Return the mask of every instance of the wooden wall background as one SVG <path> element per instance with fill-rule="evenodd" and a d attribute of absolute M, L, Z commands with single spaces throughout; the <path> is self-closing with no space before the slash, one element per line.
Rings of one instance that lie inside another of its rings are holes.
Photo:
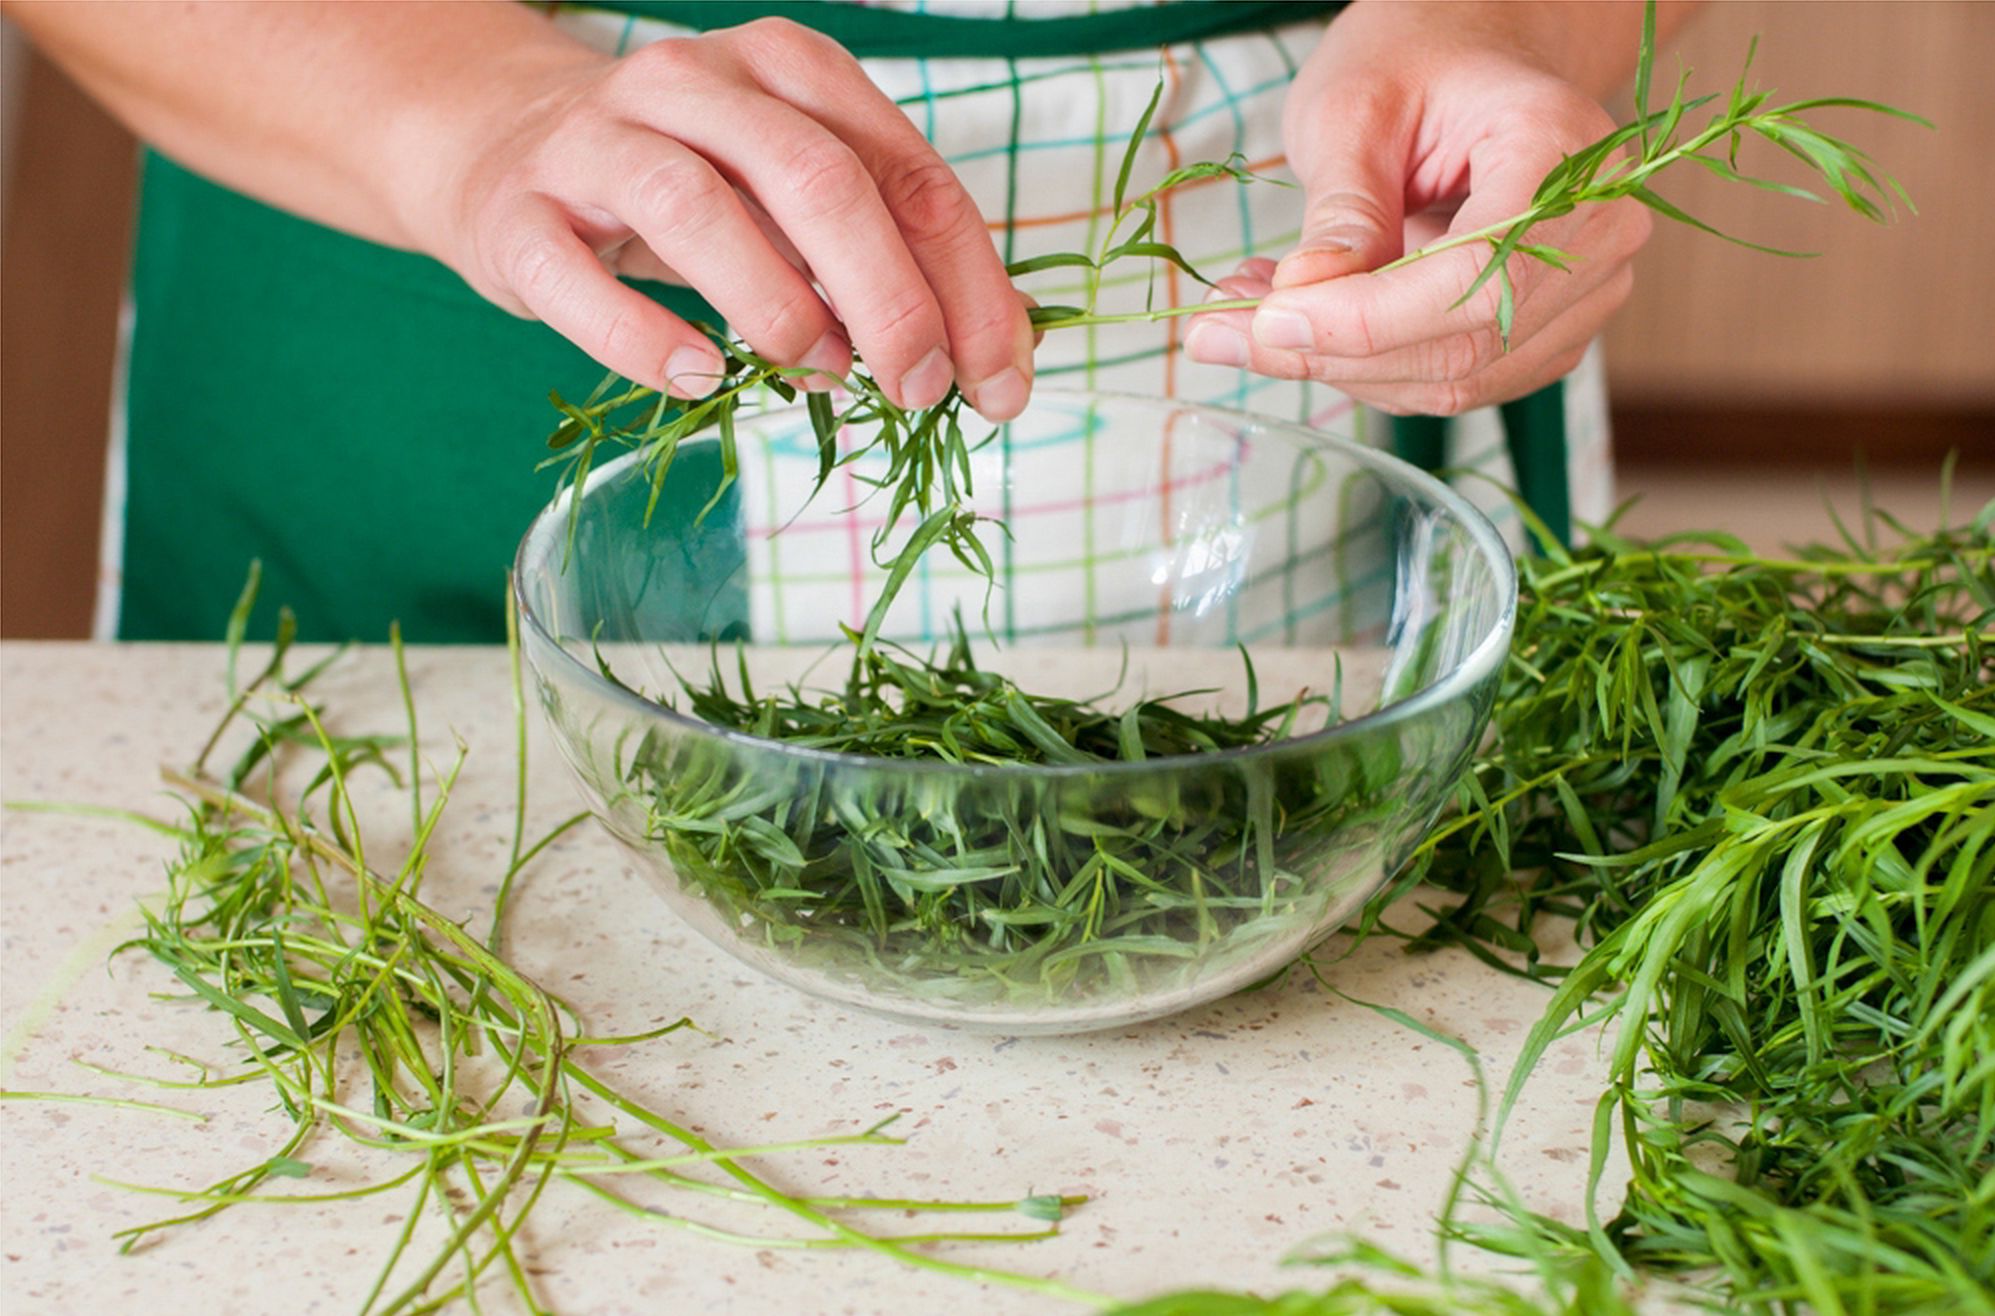
<path fill-rule="evenodd" d="M 1757 81 L 1797 99 L 1826 94 L 1857 95 L 1921 112 L 1938 126 L 1933 131 L 1852 111 L 1824 111 L 1820 120 L 1888 163 L 1919 209 L 1888 228 L 1867 224 L 1843 208 L 1770 198 L 1694 169 L 1671 174 L 1658 190 L 1678 205 L 1724 230 L 1775 246 L 1822 252 L 1815 260 L 1779 260 L 1664 223 L 1639 259 L 1637 289 L 1608 338 L 1616 398 L 1638 403 L 1684 400 L 1986 409 L 1995 405 L 1995 175 L 1977 157 L 1995 137 L 1995 3 L 1973 0 L 1744 0 L 1707 5 L 1658 59 L 1658 81 L 1680 61 L 1695 70 L 1694 87 L 1728 89 L 1755 32 L 1761 36 Z M 1806 171 L 1763 142 L 1750 157 L 1769 176 L 1799 183 Z"/>
<path fill-rule="evenodd" d="M 116 326 L 128 253 L 136 146 L 131 138 L 52 65 L 34 55 L 26 62 L 5 154 L 5 219 L 0 224 L 0 637 L 79 638 L 90 633 Z"/>
<path fill-rule="evenodd" d="M 1937 133 L 1845 113 L 1837 120 L 1903 179 L 1921 213 L 1882 230 L 1842 212 L 1765 197 L 1700 175 L 1671 178 L 1664 192 L 1684 208 L 1745 237 L 1824 253 L 1818 261 L 1783 262 L 1664 225 L 1640 260 L 1637 292 L 1608 336 L 1623 460 L 1684 462 L 1718 458 L 1837 464 L 1860 446 L 1877 461 L 1959 447 L 1969 459 L 1995 460 L 1995 179 L 1979 154 L 1995 137 L 1994 0 L 1717 0 L 1664 52 L 1663 67 L 1691 64 L 1706 90 L 1729 86 L 1752 34 L 1762 35 L 1759 81 L 1799 97 L 1831 92 L 1863 95 L 1920 111 L 1940 125 Z M 0 636 L 71 636 L 88 632 L 116 316 L 129 236 L 133 142 L 44 60 L 29 58 L 24 71 L 7 60 L 7 115 L 0 248 Z M 1780 174 L 1773 152 L 1755 157 Z"/>

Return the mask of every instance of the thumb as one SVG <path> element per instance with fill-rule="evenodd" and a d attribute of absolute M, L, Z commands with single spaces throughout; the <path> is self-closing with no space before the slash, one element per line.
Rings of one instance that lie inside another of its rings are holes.
<path fill-rule="evenodd" d="M 1343 140 L 1327 144 L 1306 161 L 1294 161 L 1302 177 L 1306 200 L 1304 223 L 1297 247 L 1279 262 L 1271 282 L 1276 289 L 1309 284 L 1378 268 L 1403 254 L 1403 226 L 1405 197 L 1404 154 L 1391 143 L 1366 134 L 1338 134 Z"/>

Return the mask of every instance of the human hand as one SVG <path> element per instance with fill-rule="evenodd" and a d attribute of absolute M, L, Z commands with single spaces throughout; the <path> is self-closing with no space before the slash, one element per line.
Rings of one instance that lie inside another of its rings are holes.
<path fill-rule="evenodd" d="M 1497 281 L 1455 307 L 1490 256 L 1487 244 L 1471 244 L 1380 273 L 1370 274 L 1425 241 L 1484 228 L 1526 209 L 1543 175 L 1563 158 L 1614 129 L 1601 104 L 1556 70 L 1560 40 L 1549 36 L 1546 21 L 1583 23 L 1588 6 L 1401 4 L 1362 0 L 1333 22 L 1289 91 L 1284 126 L 1288 160 L 1304 187 L 1306 210 L 1302 240 L 1278 263 L 1253 259 L 1221 283 L 1215 297 L 1263 299 L 1259 308 L 1195 315 L 1186 345 L 1192 358 L 1284 378 L 1317 380 L 1388 412 L 1450 415 L 1524 395 L 1569 372 L 1632 288 L 1631 259 L 1651 231 L 1649 212 L 1633 200 L 1592 206 L 1534 228 L 1531 240 L 1571 254 L 1570 273 L 1521 257 L 1508 264 L 1515 289 L 1515 318 L 1506 352 L 1497 327 Z"/>
<path fill-rule="evenodd" d="M 614 371 L 688 399 L 709 393 L 723 363 L 710 339 L 616 278 L 617 273 L 681 282 L 699 291 L 758 353 L 826 373 L 799 382 L 821 389 L 849 370 L 855 347 L 888 396 L 908 409 L 933 405 L 955 381 L 989 420 L 1011 419 L 1025 407 L 1032 380 L 1032 329 L 977 209 L 949 167 L 837 43 L 790 22 L 763 20 L 723 31 L 657 42 L 616 60 L 579 49 L 533 66 L 525 111 L 463 133 L 462 163 L 415 226 L 427 247 L 505 310 L 541 319 Z"/>

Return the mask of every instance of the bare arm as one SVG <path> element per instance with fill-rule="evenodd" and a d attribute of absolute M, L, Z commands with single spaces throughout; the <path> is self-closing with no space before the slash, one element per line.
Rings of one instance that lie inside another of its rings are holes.
<path fill-rule="evenodd" d="M 382 3 L 334 0 L 72 3 L 68 0 L 13 0 L 6 11 L 52 57 L 137 134 L 203 174 L 287 210 L 387 245 L 419 249 L 430 223 L 421 213 L 445 188 L 415 185 L 442 161 L 465 157 L 467 136 L 495 134 L 539 95 L 557 94 L 566 74 L 600 59 L 523 5 L 443 2 Z"/>
<path fill-rule="evenodd" d="M 293 212 L 379 242 L 435 255 L 502 308 L 542 319 L 615 370 L 686 397 L 708 392 L 720 359 L 705 338 L 612 275 L 673 277 L 698 289 L 759 350 L 780 361 L 843 374 L 856 345 L 892 396 L 913 407 L 937 401 L 954 379 L 986 415 L 1006 419 L 1024 406 L 1031 374 L 1031 330 L 975 207 L 946 165 L 840 47 L 790 23 L 770 22 L 659 43 L 615 59 L 562 35 L 540 14 L 507 0 L 411 3 L 323 0 L 84 4 L 15 0 L 6 12 L 138 134 L 204 174 Z M 842 317 L 810 285 L 820 280 Z"/>
<path fill-rule="evenodd" d="M 1442 7 L 1458 9 L 1464 28 L 1486 40 L 1512 42 L 1534 53 L 1539 61 L 1594 99 L 1603 100 L 1620 89 L 1634 74 L 1644 6 L 1641 0 L 1454 0 Z M 1704 0 L 1657 0 L 1657 41 L 1665 41 L 1692 17 Z"/>

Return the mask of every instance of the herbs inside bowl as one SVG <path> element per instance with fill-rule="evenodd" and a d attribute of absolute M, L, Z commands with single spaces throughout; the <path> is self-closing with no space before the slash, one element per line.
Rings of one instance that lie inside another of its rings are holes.
<path fill-rule="evenodd" d="M 1439 808 L 1482 727 L 1511 624 L 1511 561 L 1491 525 L 1441 483 L 1384 456 L 1295 426 L 1169 402 L 1045 390 L 1010 428 L 1010 458 L 975 453 L 970 468 L 981 497 L 1008 504 L 1018 539 L 1006 562 L 1004 617 L 985 615 L 982 573 L 931 570 L 883 604 L 837 590 L 790 598 L 765 555 L 844 539 L 839 523 L 758 532 L 750 509 L 786 505 L 817 478 L 812 418 L 798 405 L 738 418 L 734 471 L 700 443 L 678 456 L 682 497 L 713 510 L 667 552 L 641 522 L 652 489 L 638 454 L 603 467 L 534 525 L 515 568 L 526 653 L 559 741 L 601 817 L 642 856 L 682 917 L 759 968 L 823 994 L 874 1010 L 1025 1032 L 1113 1026 L 1183 1008 L 1266 977 L 1344 919 L 1391 873 Z M 1088 497 L 1046 498 L 1074 460 L 1090 466 Z"/>

